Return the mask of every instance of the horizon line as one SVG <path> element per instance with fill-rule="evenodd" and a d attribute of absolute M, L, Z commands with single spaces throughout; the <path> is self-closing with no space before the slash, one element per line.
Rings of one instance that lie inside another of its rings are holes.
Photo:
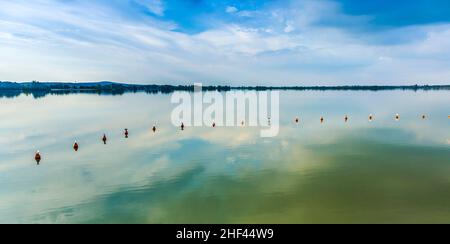
<path fill-rule="evenodd" d="M 184 87 L 190 87 L 195 86 L 198 84 L 202 84 L 203 87 L 217 87 L 240 88 L 259 88 L 257 87 L 266 88 L 330 88 L 353 87 L 449 87 L 450 83 L 446 84 L 427 84 L 423 83 L 419 84 L 394 84 L 390 85 L 374 84 L 354 84 L 332 85 L 318 85 L 320 84 L 312 85 L 244 85 L 246 84 L 239 85 L 217 84 L 212 85 L 210 84 L 206 85 L 199 82 L 194 82 L 190 84 L 175 84 L 151 83 L 147 84 L 139 83 L 132 83 L 113 81 L 106 80 L 96 81 L 39 81 L 35 80 L 27 81 L 18 81 L 0 80 L 0 83 L 11 83 L 21 85 L 27 84 L 31 83 L 48 85 L 49 84 L 83 85 L 90 84 L 90 85 L 97 84 L 106 83 L 119 85 L 134 86 L 161 86 Z"/>

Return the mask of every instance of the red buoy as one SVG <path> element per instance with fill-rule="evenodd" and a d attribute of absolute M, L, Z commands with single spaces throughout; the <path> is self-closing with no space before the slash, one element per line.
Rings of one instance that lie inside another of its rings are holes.
<path fill-rule="evenodd" d="M 79 146 L 77 142 L 76 140 L 73 146 L 74 151 L 77 152 L 79 150 Z"/>
<path fill-rule="evenodd" d="M 39 165 L 42 158 L 40 154 L 39 150 L 38 150 L 35 155 L 35 160 L 37 163 L 37 165 Z"/>
<path fill-rule="evenodd" d="M 128 129 L 125 129 L 124 136 L 125 134 L 125 138 L 128 138 L 129 134 Z"/>

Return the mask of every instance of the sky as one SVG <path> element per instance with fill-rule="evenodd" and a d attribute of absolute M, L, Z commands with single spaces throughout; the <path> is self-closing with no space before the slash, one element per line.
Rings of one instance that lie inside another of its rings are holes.
<path fill-rule="evenodd" d="M 111 81 L 146 84 L 190 84 L 200 82 L 210 85 L 369 85 L 440 84 L 450 84 L 450 0 L 374 0 L 370 1 L 350 0 L 133 0 L 0 0 L 0 80 L 7 81 Z"/>

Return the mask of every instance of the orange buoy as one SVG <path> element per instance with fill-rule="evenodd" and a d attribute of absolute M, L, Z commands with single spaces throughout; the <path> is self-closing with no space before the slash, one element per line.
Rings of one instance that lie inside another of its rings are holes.
<path fill-rule="evenodd" d="M 35 155 L 35 160 L 37 163 L 37 165 L 39 165 L 42 158 L 40 154 L 40 151 L 38 150 Z"/>
<path fill-rule="evenodd" d="M 450 115 L 448 115 L 449 120 L 450 119 Z"/>
<path fill-rule="evenodd" d="M 155 134 L 156 130 L 156 126 L 153 126 L 152 130 Z"/>
<path fill-rule="evenodd" d="M 125 138 L 128 138 L 129 134 L 128 129 L 125 129 L 124 136 L 125 134 Z"/>
<path fill-rule="evenodd" d="M 105 145 L 106 145 L 107 139 L 106 134 L 104 134 L 102 140 Z"/>
<path fill-rule="evenodd" d="M 77 142 L 76 140 L 73 146 L 74 151 L 77 152 L 79 149 L 79 144 Z"/>

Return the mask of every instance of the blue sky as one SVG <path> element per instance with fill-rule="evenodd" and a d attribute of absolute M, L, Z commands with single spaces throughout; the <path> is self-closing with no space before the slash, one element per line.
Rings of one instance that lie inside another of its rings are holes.
<path fill-rule="evenodd" d="M 206 84 L 288 85 L 397 84 L 450 84 L 450 0 L 375 0 L 371 1 L 349 0 L 116 0 L 12 0 L 0 2 L 0 80 L 83 81 L 109 80 L 133 83 L 185 84 L 195 82 L 202 82 Z"/>

